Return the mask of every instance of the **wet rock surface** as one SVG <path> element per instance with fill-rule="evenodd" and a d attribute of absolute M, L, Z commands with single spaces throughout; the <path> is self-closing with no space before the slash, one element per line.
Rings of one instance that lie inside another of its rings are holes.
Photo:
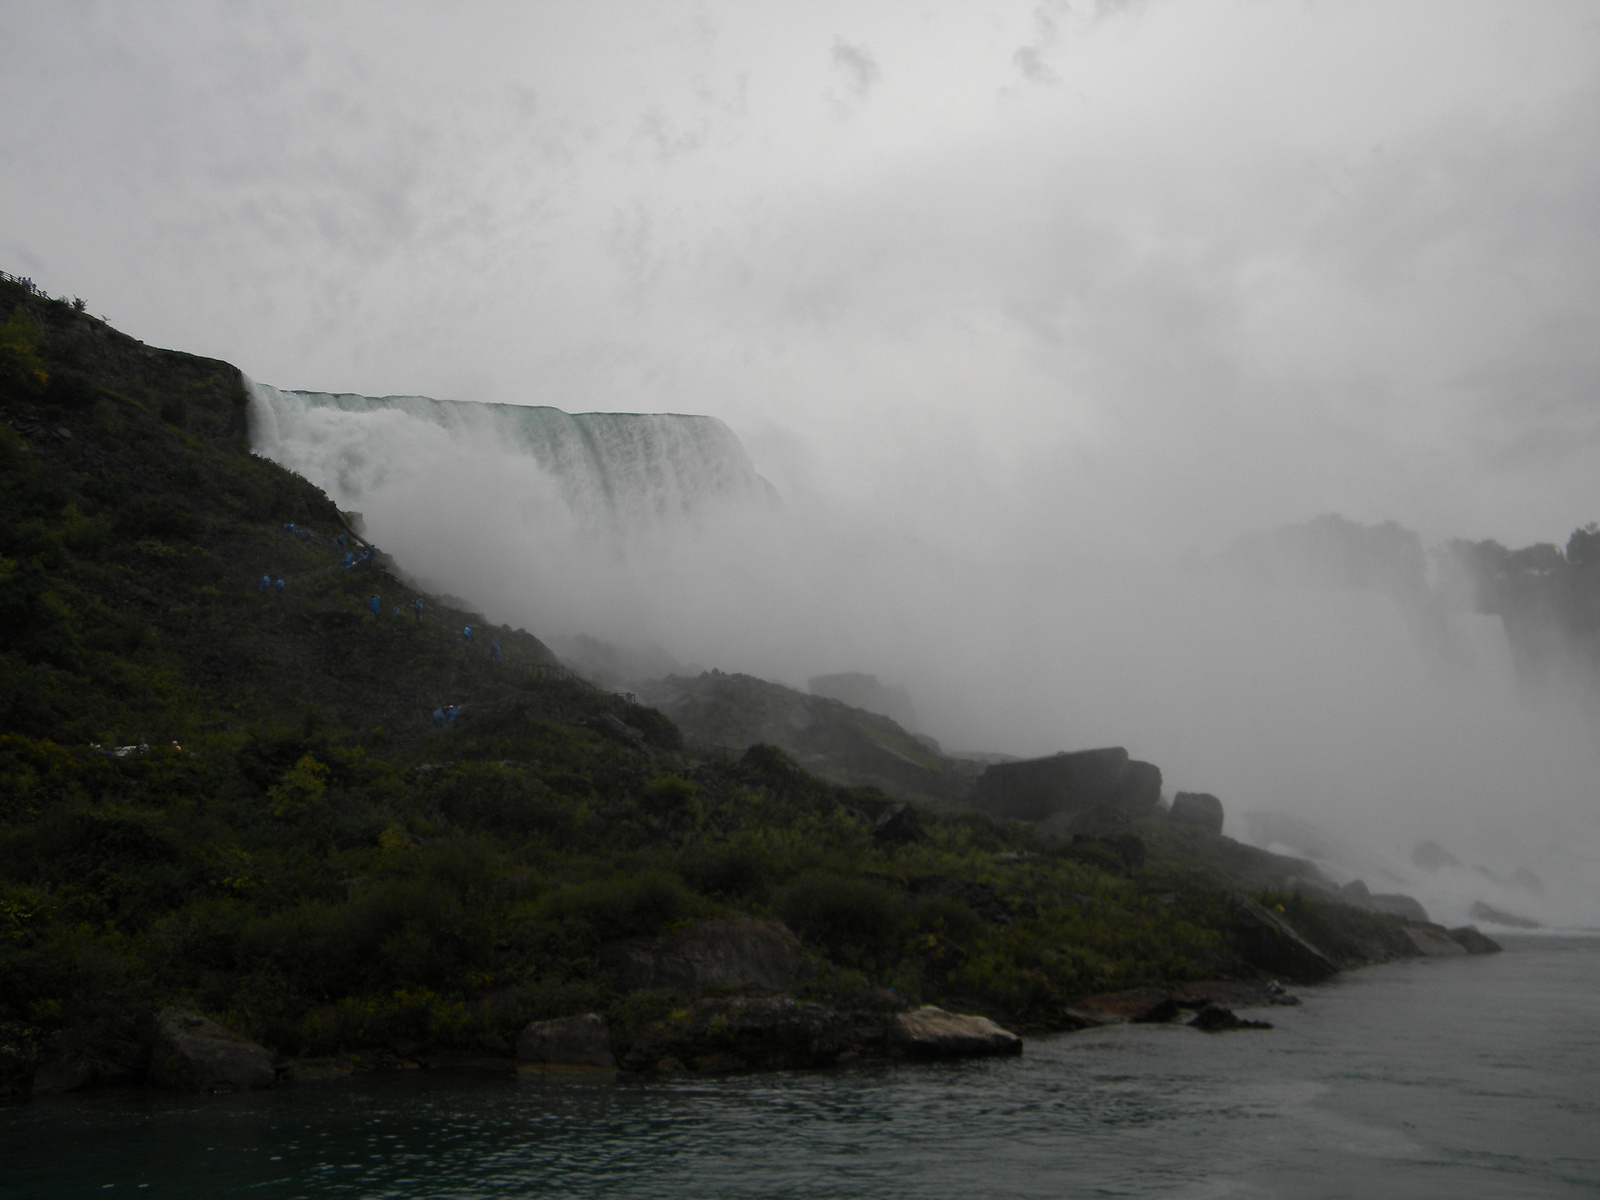
<path fill-rule="evenodd" d="M 914 1059 L 942 1059 L 1015 1055 L 1022 1052 L 1022 1039 L 982 1016 L 950 1013 L 934 1006 L 924 1006 L 910 1012 L 896 1014 L 887 1031 L 886 1043 L 889 1054 Z"/>
<path fill-rule="evenodd" d="M 897 803 L 887 810 L 874 822 L 873 837 L 875 842 L 885 845 L 906 845 L 926 840 L 926 835 L 914 809 L 907 803 Z"/>
<path fill-rule="evenodd" d="M 977 779 L 970 801 L 973 807 L 992 815 L 1030 821 L 1043 821 L 1059 813 L 1087 811 L 1104 807 L 1138 817 L 1153 814 L 1160 800 L 1161 772 L 1155 765 L 1131 759 L 1125 749 L 1117 747 L 1058 754 L 1050 757 L 989 765 Z"/>
<path fill-rule="evenodd" d="M 1207 1006 L 1199 1011 L 1187 1024 L 1205 1032 L 1218 1032 L 1234 1030 L 1268 1030 L 1274 1027 L 1267 1022 L 1242 1019 L 1229 1009 L 1218 1006 Z"/>
<path fill-rule="evenodd" d="M 1165 987 L 1147 987 L 1091 996 L 1065 1010 L 1079 1029 L 1114 1022 L 1157 1023 L 1175 1020 L 1186 1010 L 1198 1011 L 1210 1007 L 1242 1008 L 1298 1005 L 1301 1001 L 1275 981 L 1261 982 L 1245 980 L 1212 980 Z"/>
<path fill-rule="evenodd" d="M 522 1032 L 517 1043 L 517 1066 L 522 1067 L 547 1068 L 614 1069 L 617 1064 L 611 1046 L 610 1030 L 605 1017 L 590 1013 L 529 1024 Z"/>
<path fill-rule="evenodd" d="M 1337 974 L 1338 967 L 1329 957 L 1294 930 L 1287 921 L 1248 898 L 1238 897 L 1236 901 L 1238 920 L 1236 939 L 1240 953 L 1251 966 L 1266 973 L 1295 982 L 1315 982 Z"/>
<path fill-rule="evenodd" d="M 1468 953 L 1465 947 L 1442 930 L 1420 926 L 1408 925 L 1401 930 L 1416 948 L 1418 954 L 1429 957 L 1461 956 Z"/>
<path fill-rule="evenodd" d="M 1178 792 L 1175 796 L 1167 818 L 1173 823 L 1220 836 L 1224 825 L 1224 810 L 1221 801 L 1214 795 L 1207 793 Z"/>
<path fill-rule="evenodd" d="M 271 1087 L 277 1078 L 268 1050 L 194 1011 L 168 1007 L 156 1016 L 156 1036 L 149 1069 L 150 1081 L 175 1090 L 200 1091 L 235 1091 Z"/>
<path fill-rule="evenodd" d="M 924 1060 L 995 1056 L 1020 1053 L 1022 1040 L 984 1017 L 951 1013 L 929 1006 L 903 1014 L 880 1008 L 846 1008 L 780 996 L 705 998 L 641 1031 L 619 1058 L 619 1065 L 628 1072 L 707 1073 L 823 1067 L 865 1059 L 889 1057 Z"/>

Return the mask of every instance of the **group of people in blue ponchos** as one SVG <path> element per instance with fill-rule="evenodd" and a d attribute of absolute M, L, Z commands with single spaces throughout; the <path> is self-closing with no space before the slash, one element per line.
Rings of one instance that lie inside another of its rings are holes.
<path fill-rule="evenodd" d="M 375 550 L 369 545 L 358 552 L 350 547 L 349 539 L 342 532 L 332 539 L 333 545 L 342 555 L 339 565 L 347 570 L 359 568 L 373 561 Z M 431 712 L 434 726 L 442 729 L 454 726 L 461 709 L 460 704 L 451 703 L 440 706 Z M 263 594 L 273 594 L 280 597 L 284 594 L 286 585 L 284 578 L 263 573 L 257 590 Z M 290 523 L 283 526 L 283 533 L 303 541 L 317 540 L 312 530 Z M 375 618 L 383 617 L 383 602 L 381 594 L 373 593 L 367 603 L 368 612 Z M 423 598 L 417 597 L 411 603 L 410 610 L 416 622 L 420 624 L 425 608 Z M 497 663 L 502 660 L 502 649 L 498 639 L 492 639 L 489 645 L 489 658 Z M 463 640 L 469 647 L 474 641 L 474 627 L 468 623 L 460 630 Z M 391 611 L 393 616 L 401 616 L 404 610 L 396 605 Z"/>

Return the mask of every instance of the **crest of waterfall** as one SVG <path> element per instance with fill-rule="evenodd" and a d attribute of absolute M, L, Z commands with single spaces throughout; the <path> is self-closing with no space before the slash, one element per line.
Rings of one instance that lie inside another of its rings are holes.
<path fill-rule="evenodd" d="M 777 493 L 756 471 L 740 439 L 721 420 L 700 414 L 570 413 L 554 407 L 439 400 L 420 396 L 374 397 L 285 390 L 251 382 L 253 448 L 319 484 L 345 507 L 361 507 L 368 498 L 401 484 L 416 485 L 419 473 L 435 474 L 451 459 L 461 463 L 493 457 L 522 467 L 529 490 L 520 507 L 545 506 L 554 498 L 586 535 L 625 539 L 721 505 L 772 507 Z"/>

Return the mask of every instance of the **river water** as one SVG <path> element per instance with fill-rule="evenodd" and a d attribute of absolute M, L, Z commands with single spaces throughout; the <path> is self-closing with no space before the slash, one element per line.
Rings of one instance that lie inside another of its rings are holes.
<path fill-rule="evenodd" d="M 238 1096 L 184 1097 L 144 1091 L 61 1097 L 0 1110 L 0 1196 L 329 1197 L 1079 1197 L 1550 1197 L 1600 1194 L 1600 937 L 1510 937 L 1502 956 L 1388 963 L 1301 992 L 1305 1005 L 1262 1012 L 1277 1028 L 1206 1035 L 1180 1026 L 1131 1026 L 1030 1040 L 1021 1059 L 940 1066 L 887 1065 L 827 1072 L 628 1084 L 476 1079 L 415 1073 Z"/>

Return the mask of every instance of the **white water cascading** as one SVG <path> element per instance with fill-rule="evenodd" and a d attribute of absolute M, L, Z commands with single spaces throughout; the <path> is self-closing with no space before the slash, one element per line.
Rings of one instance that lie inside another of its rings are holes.
<path fill-rule="evenodd" d="M 569 516 L 594 535 L 603 530 L 622 537 L 723 504 L 767 506 L 776 503 L 776 492 L 758 475 L 737 435 L 717 418 L 700 415 L 591 412 L 572 414 L 557 408 L 440 400 L 419 396 L 382 397 L 283 390 L 252 382 L 252 439 L 255 450 L 308 476 L 345 505 L 358 505 L 369 494 L 393 486 L 404 469 L 387 444 L 396 436 L 422 442 L 437 432 L 458 452 L 521 453 L 561 499 Z"/>

